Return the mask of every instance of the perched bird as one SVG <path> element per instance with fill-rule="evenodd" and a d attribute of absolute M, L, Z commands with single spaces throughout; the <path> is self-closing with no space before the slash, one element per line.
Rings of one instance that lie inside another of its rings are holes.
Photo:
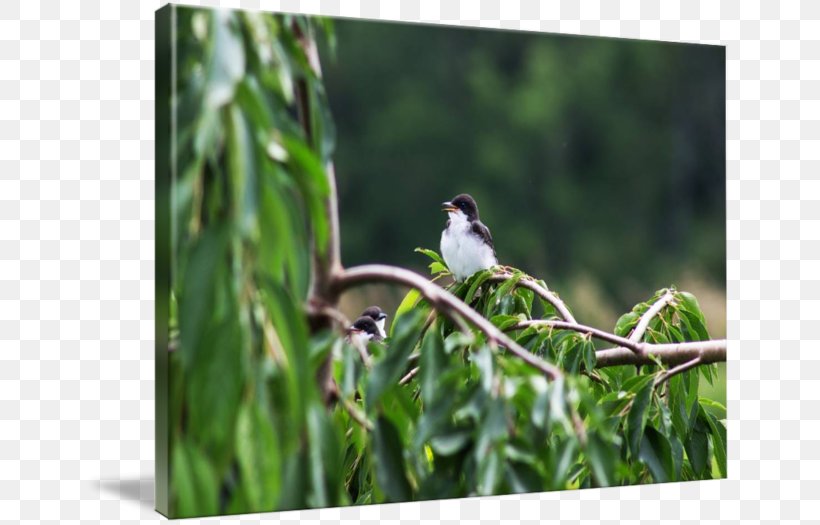
<path fill-rule="evenodd" d="M 387 316 L 381 309 L 379 306 L 370 306 L 363 311 L 360 315 L 363 317 L 369 317 L 375 321 L 379 331 L 381 338 L 386 338 L 386 333 L 384 329 Z"/>
<path fill-rule="evenodd" d="M 443 258 L 456 280 L 461 281 L 481 270 L 487 269 L 498 264 L 490 231 L 479 219 L 478 207 L 474 199 L 469 194 L 461 194 L 449 201 L 442 203 L 442 210 L 448 213 L 449 219 L 441 237 L 440 247 Z"/>
<path fill-rule="evenodd" d="M 369 341 L 381 341 L 382 339 L 378 326 L 375 320 L 367 316 L 362 316 L 357 319 L 348 330 L 351 343 L 365 343 Z"/>

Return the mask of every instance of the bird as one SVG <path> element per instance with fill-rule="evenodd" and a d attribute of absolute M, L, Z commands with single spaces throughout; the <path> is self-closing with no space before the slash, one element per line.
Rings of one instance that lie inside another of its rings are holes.
<path fill-rule="evenodd" d="M 352 343 L 364 343 L 365 345 L 369 341 L 379 342 L 383 339 L 381 335 L 376 321 L 370 317 L 366 316 L 358 317 L 348 330 L 349 338 Z"/>
<path fill-rule="evenodd" d="M 449 218 L 441 236 L 440 246 L 442 257 L 453 275 L 456 281 L 461 281 L 481 270 L 490 268 L 498 264 L 490 230 L 480 221 L 478 207 L 474 199 L 468 194 L 459 194 L 451 200 L 442 203 L 442 211 L 448 212 Z"/>
<path fill-rule="evenodd" d="M 369 317 L 375 321 L 382 339 L 386 337 L 385 327 L 385 323 L 387 316 L 382 310 L 379 306 L 374 305 L 367 308 L 359 315 L 362 317 Z"/>

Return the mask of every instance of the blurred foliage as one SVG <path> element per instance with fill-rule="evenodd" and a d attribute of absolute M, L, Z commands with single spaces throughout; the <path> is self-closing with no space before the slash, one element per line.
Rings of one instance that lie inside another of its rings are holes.
<path fill-rule="evenodd" d="M 594 370 L 595 346 L 588 338 L 567 331 L 530 328 L 510 333 L 519 344 L 568 371 L 564 379 L 551 382 L 474 331 L 463 334 L 441 316 L 424 328 L 429 307 L 411 292 L 396 315 L 386 345 L 369 345 L 375 365 L 369 371 L 341 333 L 310 330 L 304 308 L 310 277 L 310 236 L 321 246 L 329 231 L 321 200 L 329 194 L 324 166 L 333 153 L 335 135 L 322 82 L 312 71 L 299 40 L 321 34 L 331 46 L 336 39 L 333 25 L 322 19 L 178 7 L 176 12 L 175 181 L 172 202 L 173 279 L 170 356 L 171 516 L 178 517 L 573 488 L 725 476 L 725 408 L 698 395 L 700 379 L 712 380 L 713 365 L 675 376 L 659 390 L 652 387 L 663 366 L 628 366 Z M 516 320 L 555 315 L 550 306 L 535 300 L 532 292 L 506 284 L 488 285 L 482 272 L 452 290 L 498 326 L 509 328 Z M 394 176 L 392 190 L 373 194 L 369 184 L 351 187 L 346 170 L 339 183 L 369 202 L 421 218 L 431 195 L 452 193 L 444 177 L 470 147 L 465 135 L 463 149 L 425 143 L 442 156 L 435 179 L 443 186 L 403 195 L 404 178 Z M 647 341 L 698 340 L 708 336 L 701 308 L 691 296 L 675 291 L 675 299 L 649 327 Z M 383 114 L 396 137 L 405 137 L 408 150 L 384 166 L 418 163 L 409 124 L 417 113 L 406 109 Z M 339 398 L 331 407 L 321 402 L 316 371 L 330 358 Z M 515 196 L 545 197 L 512 185 L 496 170 L 487 171 L 499 180 L 484 191 L 499 195 L 509 187 Z M 312 133 L 307 138 L 298 119 L 295 88 L 305 89 Z M 458 115 L 441 114 L 430 134 L 444 136 Z M 641 302 L 615 328 L 625 333 L 649 304 Z M 364 163 L 375 162 L 391 149 L 372 136 L 375 155 L 360 155 Z M 407 90 L 414 91 L 415 76 L 427 73 L 408 63 Z M 399 380 L 417 360 L 421 372 L 403 385 Z M 428 99 L 423 92 L 401 95 L 423 107 Z M 526 122 L 529 109 L 519 108 L 503 114 Z M 392 233 L 408 221 L 378 223 Z M 566 232 L 551 237 L 548 246 L 560 246 Z M 357 212 L 348 206 L 341 209 L 343 221 Z M 498 244 L 512 251 L 514 234 Z M 351 35 L 339 33 L 340 54 Z M 398 234 L 408 255 L 412 239 Z M 433 270 L 444 276 L 447 268 L 439 260 Z M 541 240 L 522 237 L 517 242 L 539 245 Z M 499 117 L 488 108 L 485 125 Z M 548 180 L 532 172 L 532 185 Z M 510 231 L 529 231 L 525 221 Z M 535 201 L 523 209 L 540 209 Z"/>
<path fill-rule="evenodd" d="M 525 269 L 584 306 L 582 314 L 596 315 L 595 301 L 585 301 L 583 283 L 592 280 L 616 313 L 630 306 L 650 290 L 678 280 L 684 272 L 705 277 L 719 289 L 725 289 L 725 68 L 723 47 L 493 30 L 339 20 L 335 26 L 340 45 L 335 60 L 324 60 L 326 83 L 339 135 L 336 161 L 345 265 L 376 261 L 419 269 L 420 261 L 407 246 L 437 246 L 444 221 L 438 203 L 464 191 L 477 198 L 483 222 L 491 228 L 500 262 Z"/>
<path fill-rule="evenodd" d="M 343 436 L 321 402 L 315 378 L 309 331 L 303 309 L 310 277 L 310 232 L 320 240 L 327 237 L 328 223 L 321 204 L 329 189 L 323 166 L 331 153 L 333 130 L 325 110 L 323 85 L 313 73 L 297 37 L 315 32 L 310 19 L 237 12 L 176 8 L 177 63 L 175 163 L 178 168 L 173 200 L 174 289 L 172 296 L 172 330 L 178 330 L 178 348 L 171 354 L 172 399 L 171 504 L 174 517 L 336 505 L 346 502 L 341 483 L 339 439 Z M 308 140 L 297 118 L 294 89 L 302 82 L 315 110 L 309 115 L 315 138 Z"/>
<path fill-rule="evenodd" d="M 423 323 L 431 311 L 430 305 L 415 292 L 408 293 L 397 313 L 386 354 L 368 375 L 358 360 L 343 361 L 338 368 L 338 376 L 359 376 L 358 389 L 349 388 L 345 393 L 353 403 L 357 392 L 364 392 L 364 407 L 382 425 L 392 424 L 393 460 L 376 450 L 377 464 L 390 464 L 390 473 L 375 471 L 378 484 L 395 483 L 397 493 L 385 492 L 385 501 L 498 494 L 726 477 L 725 407 L 699 395 L 700 380 L 712 384 L 717 366 L 708 364 L 673 376 L 666 382 L 655 383 L 666 368 L 660 365 L 596 368 L 596 342 L 583 334 L 544 326 L 513 329 L 521 320 L 558 318 L 553 307 L 525 288 L 514 288 L 515 281 L 530 277 L 517 270 L 506 283 L 489 284 L 489 269 L 449 287 L 452 293 L 486 317 L 526 349 L 565 370 L 565 378 L 550 382 L 518 358 L 492 346 L 478 330 L 464 334 L 440 314 L 426 332 Z M 659 343 L 708 340 L 706 321 L 695 296 L 670 288 L 674 299 L 652 320 L 641 341 Z M 664 288 L 620 318 L 611 333 L 628 336 L 644 313 L 668 291 Z M 419 373 L 403 386 L 397 382 L 402 372 L 396 373 L 396 358 L 418 356 Z M 450 274 L 435 251 L 426 250 L 434 280 Z M 356 459 L 374 453 L 354 443 Z M 379 357 L 385 350 L 371 343 L 371 351 Z M 372 388 L 386 383 L 390 388 Z"/>

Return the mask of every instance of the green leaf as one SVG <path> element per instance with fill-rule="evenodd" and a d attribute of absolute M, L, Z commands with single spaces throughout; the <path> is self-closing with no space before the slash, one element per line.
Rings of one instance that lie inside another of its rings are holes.
<path fill-rule="evenodd" d="M 510 315 L 501 314 L 493 316 L 489 321 L 502 331 L 504 331 L 514 325 L 521 321 L 521 318 L 515 315 Z"/>
<path fill-rule="evenodd" d="M 470 303 L 472 300 L 475 293 L 481 285 L 485 282 L 492 276 L 492 272 L 489 270 L 483 270 L 470 276 L 465 284 L 469 284 L 469 288 L 466 294 L 462 298 L 463 302 Z"/>
<path fill-rule="evenodd" d="M 190 517 L 216 514 L 218 510 L 218 497 L 219 489 L 214 471 L 208 460 L 200 451 L 185 440 L 177 440 L 173 445 L 171 474 L 172 478 L 171 489 L 173 493 L 172 497 L 176 510 L 173 514 L 174 518 Z"/>
<path fill-rule="evenodd" d="M 526 493 L 540 491 L 544 489 L 544 482 L 542 477 L 538 470 L 527 464 L 516 462 L 508 462 L 506 465 L 505 478 L 509 487 L 509 493 Z"/>
<path fill-rule="evenodd" d="M 674 294 L 676 300 L 684 310 L 696 315 L 702 320 L 705 320 L 700 306 L 695 296 L 687 292 L 679 291 Z"/>
<path fill-rule="evenodd" d="M 420 312 L 415 311 L 394 321 L 393 326 L 395 334 L 391 337 L 391 346 L 385 357 L 376 363 L 368 379 L 365 399 L 368 410 L 372 410 L 378 402 L 382 394 L 388 389 L 395 386 L 407 368 L 407 359 L 417 342 L 419 325 L 422 317 Z"/>
<path fill-rule="evenodd" d="M 243 405 L 240 409 L 236 427 L 236 453 L 243 482 L 242 486 L 250 508 L 256 511 L 274 510 L 280 489 L 281 469 L 278 445 L 273 427 L 270 421 L 256 403 Z"/>
<path fill-rule="evenodd" d="M 412 490 L 405 472 L 406 468 L 403 453 L 403 446 L 398 431 L 388 418 L 382 416 L 377 419 L 373 433 L 373 441 L 376 477 L 380 488 L 384 493 L 388 501 L 399 502 L 412 500 Z"/>
<path fill-rule="evenodd" d="M 583 356 L 583 350 L 582 346 L 583 342 L 583 338 L 577 334 L 572 334 L 564 339 L 563 340 L 562 345 L 563 349 L 561 353 L 562 357 L 562 366 L 571 374 L 576 374 L 580 371 L 580 367 Z"/>
<path fill-rule="evenodd" d="M 343 459 L 337 434 L 330 422 L 324 405 L 317 400 L 313 400 L 307 408 L 306 420 L 307 426 L 309 469 L 309 477 L 311 489 L 309 500 L 309 505 L 320 507 L 338 505 L 340 500 L 338 489 L 344 476 L 341 470 Z"/>
<path fill-rule="evenodd" d="M 437 262 L 432 262 L 429 266 L 430 272 L 433 276 L 440 273 L 449 272 L 448 268 L 444 264 Z"/>
<path fill-rule="evenodd" d="M 204 231 L 190 250 L 190 255 L 184 270 L 182 288 L 179 294 L 179 309 L 180 349 L 184 364 L 188 369 L 194 362 L 202 360 L 198 356 L 201 351 L 199 344 L 208 323 L 215 312 L 216 290 L 221 275 L 227 262 L 226 237 L 222 230 L 210 229 Z"/>
<path fill-rule="evenodd" d="M 354 394 L 363 367 L 359 353 L 352 344 L 345 343 L 342 347 L 342 374 L 341 389 L 343 397 L 348 397 Z"/>
<path fill-rule="evenodd" d="M 451 456 L 462 450 L 471 440 L 471 431 L 467 429 L 458 429 L 433 437 L 430 441 L 430 445 L 436 454 L 444 456 Z"/>
<path fill-rule="evenodd" d="M 641 441 L 639 457 L 647 466 L 652 474 L 654 481 L 660 483 L 669 481 L 673 479 L 675 470 L 672 449 L 666 437 L 651 426 L 647 426 L 643 437 Z"/>
<path fill-rule="evenodd" d="M 392 339 L 393 334 L 400 318 L 407 313 L 414 309 L 414 308 L 422 297 L 421 293 L 416 289 L 411 289 L 405 296 L 399 305 L 393 317 L 393 322 L 391 326 L 390 333 Z"/>
<path fill-rule="evenodd" d="M 705 472 L 709 462 L 708 453 L 708 434 L 696 428 L 690 432 L 688 439 L 684 443 L 684 447 L 691 466 L 695 474 L 698 478 L 702 478 Z"/>
<path fill-rule="evenodd" d="M 256 181 L 257 173 L 254 156 L 253 143 L 248 125 L 243 113 L 237 105 L 231 105 L 229 115 L 227 131 L 228 140 L 226 150 L 228 169 L 231 181 L 232 203 L 232 209 L 235 223 L 239 232 L 246 238 L 258 235 L 257 214 L 257 185 Z"/>
<path fill-rule="evenodd" d="M 728 476 L 727 465 L 727 443 L 726 428 L 713 414 L 706 414 L 706 420 L 709 426 L 711 433 L 713 451 L 721 476 L 725 478 Z"/>
<path fill-rule="evenodd" d="M 716 418 L 718 420 L 726 419 L 727 415 L 727 411 L 725 406 L 718 402 L 707 398 L 699 397 L 698 400 L 700 405 Z"/>
<path fill-rule="evenodd" d="M 630 409 L 628 413 L 625 428 L 629 449 L 634 457 L 638 455 L 640 450 L 641 442 L 648 414 L 648 410 L 651 400 L 651 395 L 654 387 L 653 382 L 653 376 L 649 375 L 644 377 L 632 390 L 636 392 Z"/>
<path fill-rule="evenodd" d="M 594 370 L 597 362 L 594 343 L 590 340 L 585 340 L 581 345 L 581 350 L 583 358 L 584 369 L 588 371 Z"/>
<path fill-rule="evenodd" d="M 444 343 L 438 330 L 433 329 L 429 329 L 423 339 L 419 365 L 420 369 L 419 373 L 421 389 L 421 396 L 425 403 L 433 403 L 450 393 L 443 389 L 448 385 L 441 383 L 441 378 L 447 366 L 447 356 L 444 351 Z"/>
<path fill-rule="evenodd" d="M 481 386 L 485 392 L 489 393 L 492 389 L 494 374 L 493 358 L 490 349 L 486 346 L 482 346 L 481 348 L 470 355 L 470 359 L 476 366 L 480 374 L 481 382 Z"/>
<path fill-rule="evenodd" d="M 504 299 L 509 297 L 512 291 L 520 280 L 526 275 L 519 270 L 515 270 L 512 275 L 497 288 L 488 301 L 485 311 L 485 316 L 490 318 L 490 314 L 497 303 L 501 303 Z M 485 272 L 492 273 L 488 270 L 485 270 Z"/>
<path fill-rule="evenodd" d="M 186 381 L 188 400 L 192 400 L 187 405 L 190 435 L 195 442 L 203 447 L 221 466 L 228 461 L 230 441 L 234 438 L 234 427 L 244 379 L 241 349 L 245 335 L 236 320 L 227 320 L 205 328 L 196 363 L 192 365 Z"/>
<path fill-rule="evenodd" d="M 709 340 L 709 334 L 701 317 L 686 310 L 679 310 L 681 320 L 686 328 L 689 335 L 695 340 Z"/>
<path fill-rule="evenodd" d="M 557 461 L 552 471 L 551 487 L 554 489 L 562 489 L 567 481 L 570 467 L 572 462 L 576 460 L 578 451 L 578 444 L 576 440 L 567 440 L 560 447 L 560 454 L 556 454 Z M 609 481 L 608 465 L 599 465 L 598 468 L 604 476 Z M 604 453 L 601 451 L 589 452 L 589 447 L 587 457 L 591 460 L 590 455 L 594 455 Z"/>
<path fill-rule="evenodd" d="M 585 451 L 588 467 L 598 486 L 605 487 L 612 485 L 615 480 L 616 459 L 618 455 L 614 445 L 606 441 L 598 433 L 588 434 L 588 439 Z"/>
<path fill-rule="evenodd" d="M 236 84 L 242 78 L 245 67 L 245 57 L 243 45 L 240 36 L 236 34 L 234 29 L 235 19 L 233 13 L 226 11 L 214 11 L 212 15 L 212 58 L 209 68 L 206 102 L 212 108 L 217 108 L 225 104 L 233 97 Z"/>
<path fill-rule="evenodd" d="M 321 160 L 307 144 L 300 139 L 285 135 L 282 141 L 284 146 L 288 153 L 288 165 L 294 180 L 299 188 L 301 195 L 309 214 L 316 246 L 322 251 L 326 246 L 329 233 L 329 226 L 324 204 L 324 199 L 329 193 L 329 183 Z"/>
<path fill-rule="evenodd" d="M 417 247 L 414 251 L 418 253 L 422 253 L 430 258 L 434 261 L 446 267 L 446 264 L 443 259 L 436 251 L 419 247 Z"/>
<path fill-rule="evenodd" d="M 674 468 L 674 474 L 671 480 L 680 480 L 682 471 L 684 449 L 679 437 L 673 433 L 667 436 L 671 449 Z"/>
<path fill-rule="evenodd" d="M 634 312 L 630 312 L 621 316 L 616 323 L 614 331 L 617 336 L 626 337 L 637 324 L 640 318 L 639 314 Z"/>

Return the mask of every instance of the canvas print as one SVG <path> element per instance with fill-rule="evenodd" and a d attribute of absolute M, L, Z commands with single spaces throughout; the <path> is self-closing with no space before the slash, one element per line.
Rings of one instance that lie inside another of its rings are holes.
<path fill-rule="evenodd" d="M 369 21 L 167 5 L 156 13 L 156 381 L 157 387 L 156 506 L 171 518 L 703 480 L 726 477 L 725 48 L 717 46 Z"/>

